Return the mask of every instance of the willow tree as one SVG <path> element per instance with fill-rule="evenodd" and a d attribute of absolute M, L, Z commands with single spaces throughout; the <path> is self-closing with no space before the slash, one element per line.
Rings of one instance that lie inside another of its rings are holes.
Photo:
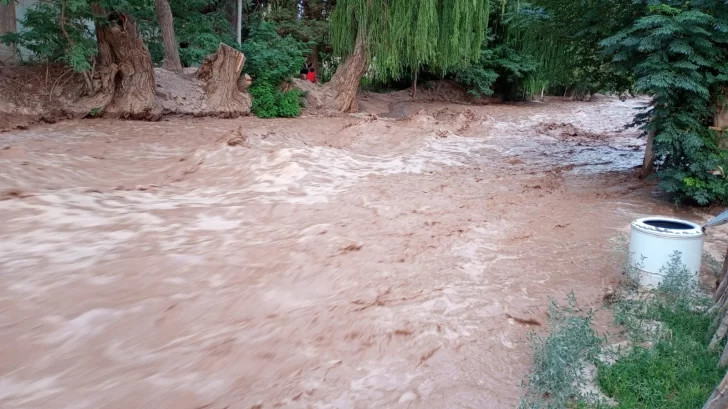
<path fill-rule="evenodd" d="M 431 70 L 445 72 L 467 65 L 479 58 L 487 27 L 489 11 L 489 0 L 338 0 L 330 21 L 331 40 L 336 54 L 345 59 L 337 70 L 328 86 L 334 107 L 342 111 L 351 111 L 357 109 L 355 97 L 359 82 L 369 66 L 378 77 L 385 79 L 396 79 L 409 70 L 415 74 L 421 66 L 426 66 Z"/>

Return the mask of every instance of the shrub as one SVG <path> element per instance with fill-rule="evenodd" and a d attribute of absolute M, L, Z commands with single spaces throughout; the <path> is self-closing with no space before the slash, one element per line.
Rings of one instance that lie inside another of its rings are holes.
<path fill-rule="evenodd" d="M 281 117 L 294 117 L 300 115 L 300 100 L 301 94 L 299 90 L 293 90 L 283 93 L 277 88 L 282 84 L 298 74 L 301 67 L 305 61 L 305 55 L 308 51 L 308 43 L 300 42 L 289 36 L 282 37 L 276 31 L 272 24 L 264 22 L 251 31 L 251 35 L 241 48 L 247 59 L 243 70 L 254 78 L 253 83 L 250 89 L 250 93 L 253 98 L 252 110 L 255 115 L 262 118 Z"/>
<path fill-rule="evenodd" d="M 279 101 L 278 105 L 279 109 L 278 115 L 281 117 L 295 117 L 300 115 L 301 107 L 301 102 L 302 92 L 296 88 L 291 90 L 287 91 L 280 94 Z"/>
<path fill-rule="evenodd" d="M 261 81 L 257 81 L 250 87 L 249 91 L 252 98 L 252 112 L 257 116 L 261 118 L 270 118 L 277 117 L 278 115 L 277 91 L 274 86 L 267 82 Z"/>
<path fill-rule="evenodd" d="M 527 78 L 536 71 L 537 64 L 529 55 L 518 52 L 506 44 L 491 44 L 495 37 L 489 36 L 489 44 L 483 45 L 478 62 L 460 70 L 455 73 L 455 80 L 467 88 L 469 94 L 479 97 L 492 95 L 496 92 L 507 99 L 514 99 L 522 96 Z"/>

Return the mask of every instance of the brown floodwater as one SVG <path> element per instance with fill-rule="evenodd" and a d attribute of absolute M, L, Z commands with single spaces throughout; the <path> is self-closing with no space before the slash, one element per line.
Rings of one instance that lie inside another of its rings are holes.
<path fill-rule="evenodd" d="M 526 334 L 545 325 L 549 297 L 564 298 L 572 289 L 583 305 L 599 309 L 604 289 L 619 281 L 619 270 L 610 260 L 610 239 L 625 231 L 633 217 L 659 213 L 706 220 L 708 214 L 676 211 L 651 183 L 639 182 L 633 168 L 640 164 L 644 142 L 634 130 L 623 130 L 643 101 L 603 97 L 591 102 L 555 102 L 475 107 L 430 103 L 409 106 L 415 115 L 402 119 L 364 115 L 270 120 L 173 119 L 156 123 L 103 120 L 69 121 L 0 135 L 0 321 L 0 407 L 10 409 L 249 408 L 509 408 L 517 404 L 531 360 Z"/>

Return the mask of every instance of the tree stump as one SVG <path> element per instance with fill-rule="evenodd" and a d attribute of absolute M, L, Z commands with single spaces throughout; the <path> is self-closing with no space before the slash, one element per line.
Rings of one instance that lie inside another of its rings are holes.
<path fill-rule="evenodd" d="M 108 70 L 114 75 L 113 82 L 113 90 L 101 90 L 101 92 L 113 92 L 113 97 L 110 105 L 104 110 L 108 113 L 115 114 L 123 118 L 140 119 L 151 119 L 155 116 L 156 108 L 156 92 L 153 66 L 151 56 L 138 31 L 136 22 L 130 15 L 120 14 L 108 25 L 100 25 L 101 32 L 97 38 L 107 42 L 98 49 L 106 49 L 107 44 L 114 63 L 118 66 L 118 70 Z M 108 82 L 108 78 L 101 82 Z"/>
<path fill-rule="evenodd" d="M 213 114 L 223 117 L 230 118 L 249 114 L 251 105 L 249 96 L 238 89 L 238 83 L 245 60 L 244 54 L 225 44 L 221 43 L 215 53 L 207 56 L 196 73 L 197 78 L 205 82 L 204 88 L 207 98 L 208 110 Z"/>

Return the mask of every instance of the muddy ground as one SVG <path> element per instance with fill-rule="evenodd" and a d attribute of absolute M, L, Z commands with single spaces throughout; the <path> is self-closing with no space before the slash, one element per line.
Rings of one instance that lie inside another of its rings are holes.
<path fill-rule="evenodd" d="M 622 129 L 645 100 L 598 97 L 591 101 L 478 106 L 409 102 L 395 96 L 364 95 L 360 105 L 369 113 L 333 118 L 311 116 L 286 120 L 171 119 L 155 123 L 96 120 L 71 121 L 0 134 L 0 329 L 0 407 L 37 409 L 222 408 L 509 408 L 517 404 L 531 358 L 526 333 L 544 328 L 549 297 L 563 298 L 572 290 L 584 306 L 599 308 L 604 291 L 618 282 L 621 273 L 611 260 L 610 239 L 627 231 L 630 220 L 648 214 L 675 215 L 693 220 L 707 220 L 709 210 L 676 210 L 652 183 L 635 178 L 645 141 L 634 131 Z M 726 236 L 711 236 L 707 247 L 719 253 Z"/>

